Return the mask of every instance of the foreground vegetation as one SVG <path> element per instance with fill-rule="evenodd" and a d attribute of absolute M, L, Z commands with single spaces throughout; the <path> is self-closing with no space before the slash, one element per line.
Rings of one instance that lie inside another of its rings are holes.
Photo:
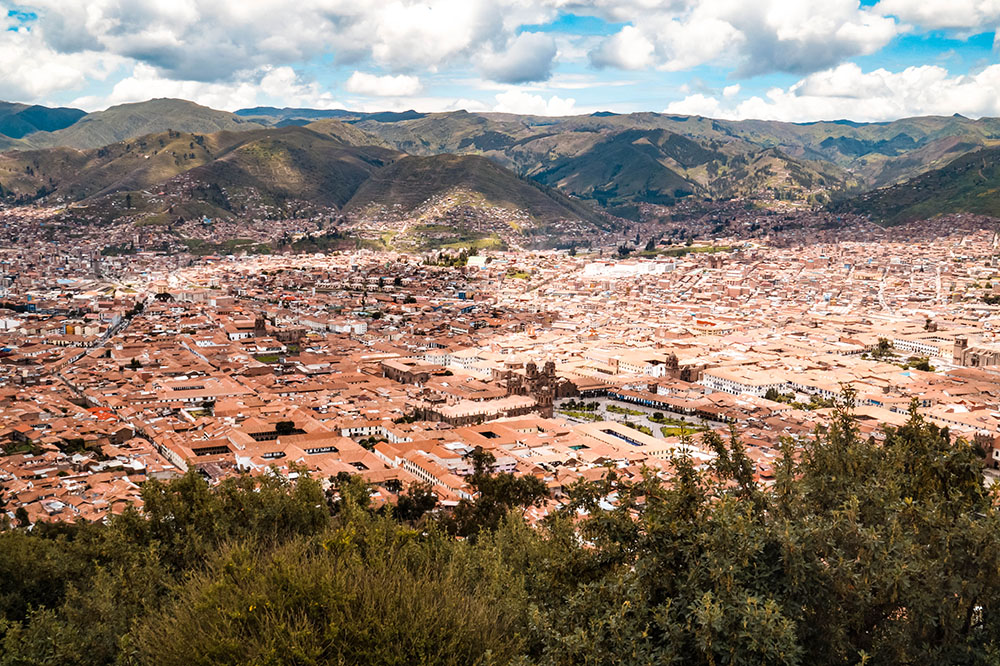
<path fill-rule="evenodd" d="M 565 508 L 537 528 L 527 527 L 521 514 L 547 494 L 539 480 L 489 474 L 489 454 L 475 453 L 477 500 L 463 503 L 447 517 L 428 514 L 435 501 L 421 485 L 409 490 L 395 509 L 371 507 L 367 487 L 356 477 L 339 477 L 328 495 L 315 480 L 233 479 L 211 489 L 193 473 L 167 484 L 146 483 L 144 513 L 128 511 L 104 525 L 14 527 L 0 533 L 0 665 L 55 664 L 984 664 L 1000 661 L 1000 517 L 994 496 L 982 486 L 982 452 L 913 414 L 905 427 L 887 428 L 884 442 L 860 437 L 848 406 L 840 406 L 830 427 L 796 451 L 786 443 L 772 489 L 754 483 L 753 466 L 737 439 L 702 435 L 718 455 L 710 470 L 698 471 L 687 457 L 677 458 L 669 485 L 651 476 L 633 484 L 610 470 L 603 480 L 570 486 Z M 614 493 L 620 502 L 613 511 L 599 508 Z"/>

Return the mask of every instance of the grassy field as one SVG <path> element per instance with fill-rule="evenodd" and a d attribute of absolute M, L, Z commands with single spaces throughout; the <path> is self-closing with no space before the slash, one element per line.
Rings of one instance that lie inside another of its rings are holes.
<path fill-rule="evenodd" d="M 707 430 L 707 427 L 691 424 L 686 424 L 682 426 L 661 426 L 660 430 L 664 437 L 681 436 L 687 434 L 691 434 Z"/>
<path fill-rule="evenodd" d="M 641 425 L 627 420 L 622 423 L 631 428 L 648 435 L 653 436 L 653 430 L 647 426 Z"/>
<path fill-rule="evenodd" d="M 560 410 L 559 413 L 567 416 L 581 420 L 592 421 L 594 422 L 604 420 L 601 416 L 593 412 L 573 410 Z"/>
<path fill-rule="evenodd" d="M 254 358 L 258 361 L 262 363 L 272 364 L 276 363 L 280 360 L 280 356 L 276 354 L 270 354 L 266 355 L 255 355 Z"/>
<path fill-rule="evenodd" d="M 489 250 L 493 249 L 498 250 L 505 249 L 506 245 L 502 239 L 495 235 L 490 235 L 470 241 L 466 241 L 462 240 L 451 243 L 440 245 L 440 249 L 465 249 L 465 248 L 478 250 L 482 249 Z"/>
<path fill-rule="evenodd" d="M 664 256 L 677 257 L 682 257 L 688 254 L 731 252 L 733 248 L 730 246 L 692 246 L 688 247 L 679 247 L 665 248 L 660 250 L 646 251 L 642 251 L 638 253 L 639 256 L 648 257 Z"/>
<path fill-rule="evenodd" d="M 612 413 L 624 415 L 635 416 L 647 416 L 646 412 L 615 406 L 617 405 L 610 405 L 606 407 L 607 411 Z"/>
<path fill-rule="evenodd" d="M 181 241 L 188 247 L 189 252 L 197 256 L 203 256 L 215 254 L 233 254 L 245 251 L 252 254 L 268 254 L 272 251 L 269 245 L 256 243 L 253 239 L 240 238 L 232 239 L 219 243 L 211 243 L 200 239 L 188 238 Z"/>

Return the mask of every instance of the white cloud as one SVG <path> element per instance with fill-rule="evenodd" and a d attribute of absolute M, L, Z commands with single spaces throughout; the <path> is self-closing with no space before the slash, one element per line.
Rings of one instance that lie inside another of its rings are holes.
<path fill-rule="evenodd" d="M 730 109 L 724 109 L 719 99 L 700 93 L 688 94 L 683 100 L 670 103 L 663 113 L 678 114 L 716 118 L 734 118 Z"/>
<path fill-rule="evenodd" d="M 879 69 L 865 73 L 856 64 L 846 64 L 805 77 L 788 88 L 773 88 L 763 96 L 754 96 L 741 101 L 726 101 L 702 94 L 695 94 L 668 105 L 666 112 L 735 119 L 746 118 L 793 121 L 849 119 L 859 121 L 881 121 L 921 115 L 950 115 L 957 112 L 970 117 L 1000 116 L 1000 65 L 993 65 L 974 75 L 952 76 L 942 67 L 934 66 L 911 67 L 898 72 Z"/>
<path fill-rule="evenodd" d="M 108 106 L 163 97 L 186 99 L 213 108 L 234 111 L 241 108 L 271 104 L 318 108 L 344 108 L 341 104 L 314 82 L 303 82 L 290 67 L 265 68 L 242 73 L 237 81 L 230 83 L 209 83 L 198 81 L 181 81 L 164 78 L 151 66 L 142 63 L 135 65 L 131 75 L 116 83 L 109 95 L 100 97 L 88 96 L 73 100 L 72 105 L 88 110 L 102 109 Z"/>
<path fill-rule="evenodd" d="M 520 0 L 504 0 L 503 5 L 486 0 L 394 0 L 390 2 L 357 2 L 353 0 L 297 0 L 293 5 L 283 0 L 27 0 L 24 5 L 40 14 L 38 24 L 45 27 L 51 48 L 61 52 L 103 51 L 154 66 L 162 75 L 179 80 L 226 81 L 245 69 L 296 63 L 334 52 L 341 61 L 372 59 L 378 64 L 397 70 L 438 67 L 454 58 L 464 58 L 513 37 L 515 27 L 508 27 L 505 21 L 511 14 L 542 18 L 546 13 L 527 9 L 528 4 Z"/>
<path fill-rule="evenodd" d="M 644 14 L 630 15 L 635 24 L 626 26 L 590 53 L 594 66 L 639 69 L 652 66 L 671 71 L 688 69 L 704 63 L 720 62 L 737 68 L 744 76 L 779 71 L 807 73 L 836 65 L 852 56 L 872 53 L 887 44 L 898 33 L 895 20 L 858 6 L 857 0 L 760 0 L 750 3 L 739 0 L 689 0 L 661 5 L 657 2 Z M 619 17 L 625 9 L 611 13 Z"/>
<path fill-rule="evenodd" d="M 486 41 L 502 33 L 502 16 L 498 6 L 483 0 L 438 0 L 432 3 L 398 2 L 385 3 L 371 20 L 375 25 L 374 33 L 375 39 L 371 49 L 375 61 L 386 66 L 406 69 L 419 66 L 434 68 L 451 58 L 467 52 L 475 45 Z"/>
<path fill-rule="evenodd" d="M 490 79 L 505 83 L 520 83 L 546 80 L 551 76 L 553 63 L 557 53 L 555 41 L 552 36 L 542 33 L 525 32 L 510 41 L 502 51 L 485 53 L 480 56 L 480 70 Z"/>
<path fill-rule="evenodd" d="M 373 95 L 414 95 L 420 90 L 412 85 L 420 71 L 435 72 L 442 68 L 475 66 L 496 80 L 510 83 L 548 79 L 558 51 L 552 35 L 519 31 L 526 22 L 544 23 L 555 17 L 557 0 L 382 0 L 370 3 L 351 0 L 297 0 L 293 5 L 284 0 L 26 0 L 18 7 L 38 13 L 30 32 L 32 47 L 17 47 L 17 33 L 11 31 L 1 46 L 10 65 L 0 78 L 6 89 L 34 99 L 48 92 L 68 90 L 98 78 L 106 67 L 94 59 L 112 62 L 128 71 L 139 65 L 154 69 L 156 80 L 184 83 L 171 88 L 193 89 L 192 82 L 211 84 L 196 89 L 214 97 L 239 92 L 248 72 L 298 65 L 332 54 L 337 64 L 355 63 L 358 70 L 377 67 L 400 78 L 375 80 L 356 77 L 349 86 Z M 128 76 L 112 102 L 129 90 L 140 90 L 151 78 L 148 69 L 140 69 L 141 76 Z M 34 68 L 35 55 L 50 56 L 46 68 Z"/>
<path fill-rule="evenodd" d="M 802 119 L 804 114 L 880 117 L 894 109 L 943 108 L 948 102 L 967 115 L 978 107 L 993 109 L 994 87 L 979 92 L 964 79 L 988 85 L 986 73 L 954 78 L 941 68 L 918 68 L 914 76 L 942 95 L 940 103 L 908 89 L 904 73 L 842 69 L 854 56 L 875 53 L 912 24 L 928 29 L 985 30 L 1000 24 L 1000 0 L 882 0 L 874 7 L 862 7 L 857 0 L 451 0 L 197 0 L 20 0 L 17 8 L 38 13 L 27 28 L 4 32 L 0 44 L 0 97 L 42 102 L 59 93 L 61 100 L 111 76 L 123 76 L 107 97 L 83 97 L 81 103 L 91 107 L 164 95 L 183 96 L 224 108 L 271 101 L 283 105 L 336 106 L 340 102 L 314 82 L 303 81 L 292 68 L 332 55 L 335 64 L 354 72 L 343 84 L 358 105 L 438 110 L 452 103 L 485 104 L 425 93 L 420 82 L 446 79 L 427 75 L 439 72 L 490 79 L 480 95 L 488 107 L 551 114 L 579 111 L 572 99 L 534 93 L 588 86 L 565 79 L 565 64 L 587 61 L 601 69 L 681 71 L 708 64 L 725 68 L 739 77 L 786 71 L 805 77 L 797 85 L 740 101 L 748 84 L 727 86 L 719 96 L 695 84 L 681 105 L 728 114 L 742 112 Z M 567 12 L 628 24 L 609 36 L 532 32 L 532 28 Z M 4 28 L 16 26 L 0 3 L 0 21 Z M 948 97 L 957 88 L 963 96 Z"/>
<path fill-rule="evenodd" d="M 928 29 L 951 29 L 977 32 L 993 30 L 1000 22 L 1000 0 L 881 0 L 874 9 L 878 12 L 899 17 L 902 21 L 916 24 Z"/>
<path fill-rule="evenodd" d="M 497 104 L 492 109 L 497 112 L 546 116 L 565 116 L 574 113 L 575 100 L 571 98 L 563 98 L 556 96 L 552 96 L 547 99 L 540 95 L 531 94 L 514 88 L 496 95 Z"/>
<path fill-rule="evenodd" d="M 113 54 L 153 66 L 159 73 L 172 79 L 206 81 L 231 80 L 238 72 L 259 67 L 286 64 L 311 57 L 326 48 L 331 21 L 320 13 L 319 0 L 302 0 L 293 11 L 277 0 L 29 0 L 27 5 L 39 13 L 38 25 L 45 30 L 50 45 L 59 52 L 72 53 L 85 49 Z"/>
<path fill-rule="evenodd" d="M 411 97 L 407 98 L 381 98 L 373 100 L 369 98 L 346 99 L 347 107 L 353 110 L 368 112 L 417 110 L 429 113 L 446 112 L 460 110 L 475 112 L 491 111 L 491 107 L 479 100 L 464 98 L 436 97 Z"/>
<path fill-rule="evenodd" d="M 630 70 L 637 70 L 646 68 L 653 64 L 654 58 L 655 46 L 643 33 L 640 29 L 633 26 L 624 26 L 619 32 L 602 43 L 590 53 L 591 61 L 596 67 L 614 67 Z"/>
<path fill-rule="evenodd" d="M 46 41 L 44 30 L 22 26 L 8 15 L 9 7 L 0 4 L 0 67 L 0 87 L 4 101 L 36 101 L 58 91 L 77 89 L 87 83 L 88 79 L 104 80 L 125 60 L 113 55 L 87 51 L 71 55 L 59 52 L 49 47 Z"/>
<path fill-rule="evenodd" d="M 348 79 L 345 84 L 345 89 L 349 92 L 369 96 L 399 97 L 404 96 L 411 96 L 419 93 L 422 88 L 419 78 L 415 76 L 403 75 L 386 75 L 382 76 L 356 71 Z"/>
<path fill-rule="evenodd" d="M 556 74 L 539 86 L 541 88 L 567 90 L 579 90 L 597 88 L 611 88 L 636 85 L 637 81 L 626 79 L 615 79 L 599 78 L 590 74 Z"/>

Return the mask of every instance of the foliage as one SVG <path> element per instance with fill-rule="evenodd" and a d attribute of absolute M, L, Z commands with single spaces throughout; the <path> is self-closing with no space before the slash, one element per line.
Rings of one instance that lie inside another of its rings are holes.
<path fill-rule="evenodd" d="M 427 483 L 418 482 L 412 484 L 406 493 L 399 496 L 397 503 L 392 512 L 393 517 L 397 520 L 411 523 L 419 521 L 424 515 L 435 508 L 438 503 L 438 499 L 433 490 L 433 486 Z"/>
<path fill-rule="evenodd" d="M 149 482 L 143 488 L 144 511 L 129 510 L 105 524 L 15 526 L 0 531 L 0 666 L 19 664 L 611 664 L 994 664 L 1000 657 L 1000 514 L 996 495 L 983 485 L 983 451 L 922 419 L 914 407 L 905 426 L 885 428 L 882 440 L 861 437 L 851 413 L 852 394 L 847 393 L 827 426 L 804 443 L 783 442 L 772 487 L 762 487 L 737 433 L 699 435 L 715 459 L 703 469 L 683 453 L 672 459 L 668 484 L 650 469 L 637 479 L 610 467 L 597 480 L 581 480 L 565 488 L 561 506 L 540 525 L 529 528 L 521 516 L 549 494 L 540 478 L 493 472 L 496 461 L 487 451 L 472 451 L 471 496 L 449 513 L 439 509 L 430 487 L 417 483 L 384 508 L 373 504 L 371 488 L 358 474 L 335 477 L 328 495 L 303 472 L 294 483 L 269 475 L 231 479 L 211 488 L 195 471 L 169 483 Z"/>
<path fill-rule="evenodd" d="M 645 416 L 646 412 L 618 406 L 616 405 L 608 405 L 606 408 L 608 412 L 625 415 L 636 416 Z"/>
<path fill-rule="evenodd" d="M 789 405 L 796 409 L 807 410 L 815 410 L 835 407 L 837 403 L 835 399 L 831 398 L 827 398 L 814 394 L 809 395 L 809 403 L 804 403 L 796 400 L 795 395 L 790 393 L 786 394 L 780 393 L 777 389 L 771 388 L 765 394 L 764 399 Z"/>
<path fill-rule="evenodd" d="M 929 372 L 934 372 L 935 368 L 929 363 L 929 359 L 926 357 L 921 357 L 913 356 L 908 358 L 906 363 L 902 365 L 904 369 L 912 368 L 920 371 Z"/>
<path fill-rule="evenodd" d="M 643 425 L 635 423 L 626 419 L 622 423 L 622 424 L 645 434 L 650 436 L 654 435 L 652 429 L 648 426 Z"/>
<path fill-rule="evenodd" d="M 875 348 L 871 351 L 871 356 L 876 359 L 894 358 L 894 348 L 892 342 L 885 338 L 880 337 Z"/>
<path fill-rule="evenodd" d="M 485 530 L 495 530 L 508 513 L 516 509 L 524 510 L 538 504 L 549 495 L 548 490 L 541 480 L 532 476 L 519 476 L 509 473 L 494 474 L 492 470 L 496 460 L 492 453 L 477 447 L 468 456 L 473 465 L 473 473 L 466 479 L 476 495 L 474 500 L 463 499 L 445 522 L 446 529 L 453 534 L 465 537 L 474 536 Z"/>
<path fill-rule="evenodd" d="M 560 409 L 558 413 L 583 421 L 600 421 L 604 418 L 599 414 L 593 411 L 587 411 L 568 409 Z"/>
<path fill-rule="evenodd" d="M 206 569 L 187 580 L 171 605 L 145 619 L 134 632 L 139 663 L 166 666 L 196 664 L 479 664 L 490 660 L 509 662 L 521 647 L 516 606 L 505 598 L 505 571 L 489 551 L 456 544 L 438 533 L 422 539 L 387 518 L 360 518 L 313 539 L 298 539 L 269 552 L 247 544 L 228 548 L 214 557 Z"/>

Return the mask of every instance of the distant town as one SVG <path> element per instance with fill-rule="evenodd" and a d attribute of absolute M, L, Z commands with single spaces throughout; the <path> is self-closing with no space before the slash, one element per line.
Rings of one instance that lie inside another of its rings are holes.
<path fill-rule="evenodd" d="M 983 446 L 988 476 L 1000 465 L 1000 237 L 992 219 L 962 214 L 885 230 L 861 220 L 842 221 L 834 239 L 822 215 L 792 211 L 781 216 L 731 204 L 686 221 L 696 239 L 672 240 L 671 223 L 640 225 L 599 242 L 558 250 L 441 250 L 416 254 L 368 249 L 308 253 L 233 251 L 207 254 L 166 246 L 151 226 L 120 238 L 86 231 L 46 243 L 54 221 L 36 208 L 3 210 L 5 249 L 0 251 L 0 504 L 11 523 L 100 521 L 142 503 L 139 490 L 146 479 L 171 479 L 193 468 L 213 484 L 233 475 L 310 475 L 328 486 L 350 474 L 368 481 L 374 504 L 393 504 L 415 483 L 431 484 L 441 512 L 470 497 L 471 451 L 489 451 L 496 471 L 536 477 L 550 490 L 546 502 L 528 508 L 528 520 L 538 521 L 561 505 L 564 489 L 579 479 L 600 479 L 609 469 L 634 480 L 651 471 L 668 480 L 677 454 L 708 467 L 715 453 L 701 442 L 705 432 L 738 429 L 759 481 L 770 484 L 782 441 L 801 443 L 825 426 L 846 386 L 853 390 L 862 434 L 880 439 L 884 425 L 903 425 L 914 407 L 926 420 Z M 266 224 L 270 236 L 293 233 L 296 222 Z"/>

